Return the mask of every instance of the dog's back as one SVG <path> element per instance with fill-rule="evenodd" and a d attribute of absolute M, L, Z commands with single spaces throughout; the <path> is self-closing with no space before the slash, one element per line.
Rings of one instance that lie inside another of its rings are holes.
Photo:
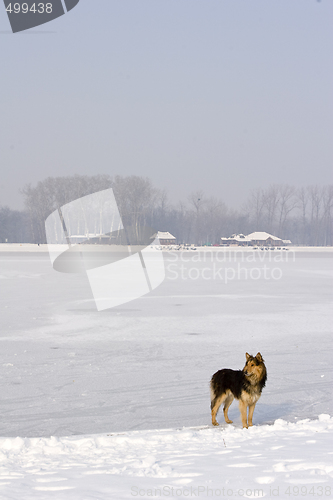
<path fill-rule="evenodd" d="M 242 370 L 223 369 L 216 372 L 213 376 L 211 380 L 211 396 L 214 396 L 211 399 L 211 409 L 214 405 L 214 401 L 220 397 L 229 390 L 231 391 L 233 395 L 236 399 L 240 399 L 241 393 L 244 387 L 244 381 L 245 377 Z"/>

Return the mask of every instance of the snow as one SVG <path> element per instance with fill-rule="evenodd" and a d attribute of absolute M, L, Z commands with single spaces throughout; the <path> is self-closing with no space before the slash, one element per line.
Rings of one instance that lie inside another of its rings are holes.
<path fill-rule="evenodd" d="M 74 499 L 99 498 L 125 498 L 157 496 L 175 496 L 182 497 L 199 495 L 203 497 L 222 496 L 223 489 L 227 498 L 236 496 L 269 498 L 273 492 L 279 491 L 282 498 L 289 487 L 309 492 L 312 487 L 318 495 L 322 489 L 327 492 L 330 487 L 333 474 L 331 439 L 333 431 L 333 418 L 324 414 L 315 420 L 304 419 L 292 424 L 278 418 L 273 425 L 256 426 L 248 430 L 231 427 L 215 429 L 211 427 L 136 431 L 111 435 L 101 434 L 82 437 L 18 438 L 4 438 L 0 440 L 0 484 L 5 498 L 54 498 Z"/>
<path fill-rule="evenodd" d="M 1 379 L 0 460 L 0 499 L 83 499 L 187 497 L 256 498 L 332 498 L 333 456 L 333 421 L 331 352 L 332 348 L 333 249 L 291 249 L 287 252 L 256 252 L 252 250 L 202 249 L 194 252 L 182 251 L 164 252 L 167 276 L 165 282 L 150 294 L 116 308 L 97 313 L 86 276 L 54 272 L 44 246 L 26 245 L 0 245 Z M 212 427 L 210 422 L 209 379 L 215 371 L 224 367 L 238 369 L 244 366 L 246 351 L 255 354 L 260 350 L 267 364 L 268 382 L 254 412 L 254 427 L 242 430 L 236 401 L 228 413 L 235 424 L 225 425 L 222 412 L 218 413 L 219 428 Z"/>

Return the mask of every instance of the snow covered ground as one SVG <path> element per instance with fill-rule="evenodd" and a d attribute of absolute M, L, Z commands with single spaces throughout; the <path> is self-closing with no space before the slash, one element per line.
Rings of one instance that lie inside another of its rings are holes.
<path fill-rule="evenodd" d="M 322 415 L 316 420 L 303 419 L 294 424 L 278 418 L 273 425 L 260 425 L 244 430 L 230 426 L 226 429 L 208 427 L 198 428 L 188 427 L 173 429 L 129 432 L 111 435 L 101 434 L 82 437 L 44 438 L 4 438 L 0 440 L 1 451 L 0 462 L 0 482 L 3 498 L 108 499 L 166 497 L 200 497 L 291 498 L 298 496 L 309 498 L 323 497 L 333 498 L 332 479 L 333 474 L 332 449 L 333 419 L 326 415 Z"/>
<path fill-rule="evenodd" d="M 164 253 L 167 273 L 165 282 L 150 294 L 116 308 L 97 313 L 86 276 L 53 272 L 45 247 L 32 245 L 0 245 L 1 397 L 0 437 L 0 499 L 82 499 L 191 497 L 252 498 L 333 498 L 333 419 L 331 355 L 332 351 L 333 249 L 300 249 L 285 251 L 235 251 L 216 249 Z M 220 428 L 210 426 L 209 379 L 220 367 L 243 368 L 246 351 L 255 354 L 261 352 L 268 368 L 268 381 L 254 414 L 254 428 L 242 430 L 236 401 L 228 413 L 235 423 L 227 426 L 219 413 Z"/>

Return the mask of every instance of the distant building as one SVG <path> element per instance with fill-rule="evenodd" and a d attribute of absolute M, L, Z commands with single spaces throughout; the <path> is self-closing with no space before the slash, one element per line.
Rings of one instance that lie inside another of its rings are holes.
<path fill-rule="evenodd" d="M 265 232 L 254 232 L 246 236 L 242 234 L 235 234 L 227 238 L 221 237 L 221 244 L 223 245 L 252 246 L 256 246 L 254 245 L 263 246 L 275 246 L 290 245 L 292 241 L 288 240 L 283 240 L 277 237 Z"/>
<path fill-rule="evenodd" d="M 250 234 L 247 237 L 251 239 L 252 243 L 252 245 L 267 246 L 280 246 L 284 244 L 283 240 L 277 237 L 265 232 L 254 232 Z"/>
<path fill-rule="evenodd" d="M 159 239 L 161 245 L 171 245 L 176 243 L 176 239 L 172 234 L 168 232 L 164 232 L 158 231 L 155 236 L 156 237 Z"/>
<path fill-rule="evenodd" d="M 221 244 L 224 245 L 230 245 L 247 246 L 252 244 L 251 239 L 250 239 L 246 236 L 242 234 L 238 234 L 238 235 L 235 234 L 228 238 L 221 238 Z"/>

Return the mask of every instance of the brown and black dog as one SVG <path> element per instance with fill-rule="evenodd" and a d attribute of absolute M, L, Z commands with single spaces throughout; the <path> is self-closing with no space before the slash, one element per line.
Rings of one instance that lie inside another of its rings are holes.
<path fill-rule="evenodd" d="M 239 370 L 223 369 L 218 371 L 213 375 L 210 383 L 212 424 L 216 426 L 219 425 L 216 419 L 216 415 L 222 403 L 224 404 L 223 410 L 226 423 L 233 423 L 228 417 L 228 410 L 235 397 L 239 402 L 239 406 L 243 428 L 247 428 L 252 425 L 252 419 L 255 406 L 261 395 L 262 389 L 264 388 L 267 378 L 267 373 L 265 363 L 259 351 L 255 357 L 246 353 L 246 363 L 243 370 Z M 247 408 L 249 408 L 248 419 L 247 423 Z"/>

